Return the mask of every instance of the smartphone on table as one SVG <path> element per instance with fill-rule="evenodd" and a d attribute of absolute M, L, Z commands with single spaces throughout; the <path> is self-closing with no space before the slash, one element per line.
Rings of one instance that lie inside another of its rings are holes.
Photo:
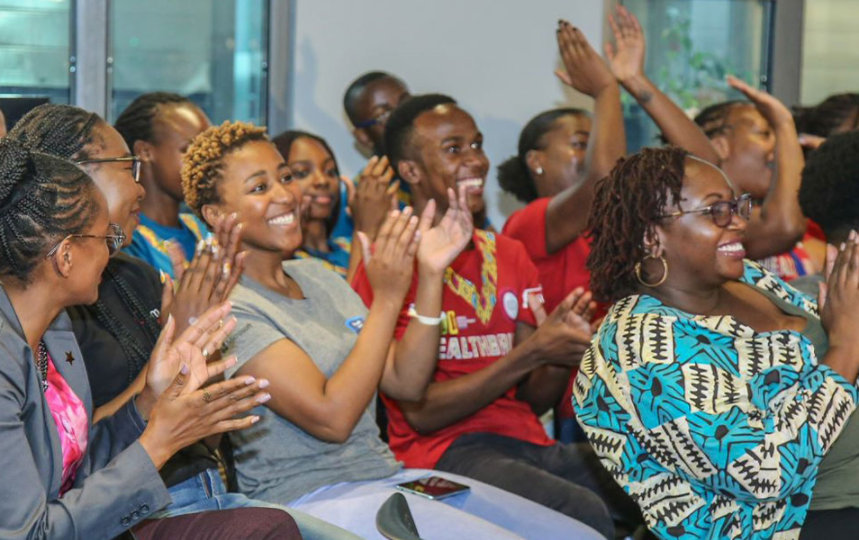
<path fill-rule="evenodd" d="M 398 490 L 427 498 L 433 500 L 437 500 L 452 496 L 470 490 L 469 486 L 462 484 L 437 476 L 430 476 L 419 479 L 399 484 L 395 486 Z"/>

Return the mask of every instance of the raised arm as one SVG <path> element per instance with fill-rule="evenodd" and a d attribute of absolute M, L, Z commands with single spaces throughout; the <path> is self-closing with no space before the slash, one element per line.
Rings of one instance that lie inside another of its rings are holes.
<path fill-rule="evenodd" d="M 753 88 L 744 82 L 734 77 L 728 77 L 729 84 L 741 92 L 750 100 L 769 123 L 775 134 L 776 175 L 762 204 L 754 208 L 748 226 L 744 244 L 749 258 L 757 259 L 791 250 L 806 230 L 806 222 L 799 205 L 798 196 L 804 159 L 791 113 L 778 99 L 764 91 Z"/>
<path fill-rule="evenodd" d="M 471 240 L 473 229 L 472 215 L 467 206 L 465 186 L 461 186 L 457 197 L 452 189 L 448 190 L 448 209 L 437 225 L 431 227 L 435 213 L 435 201 L 431 200 L 424 210 L 419 227 L 420 239 L 417 255 L 418 281 L 414 301 L 414 314 L 399 341 L 395 343 L 395 354 L 386 364 L 380 387 L 385 394 L 394 399 L 408 401 L 417 401 L 422 399 L 436 366 L 440 333 L 440 321 L 431 322 L 419 320 L 425 318 L 436 319 L 440 316 L 444 273 L 447 268 Z"/>
<path fill-rule="evenodd" d="M 619 5 L 615 13 L 608 16 L 615 43 L 606 42 L 604 47 L 611 71 L 621 85 L 631 94 L 657 125 L 669 143 L 683 148 L 693 154 L 714 164 L 719 164 L 719 157 L 706 135 L 677 105 L 654 85 L 644 73 L 645 52 L 645 37 L 640 24 L 636 17 L 624 7 Z"/>
<path fill-rule="evenodd" d="M 272 398 L 267 406 L 318 439 L 341 443 L 346 441 L 377 390 L 386 363 L 393 354 L 392 335 L 405 294 L 411 282 L 414 255 L 417 250 L 416 232 L 418 221 L 408 206 L 403 212 L 393 211 L 380 230 L 373 255 L 365 254 L 367 273 L 374 292 L 374 300 L 354 346 L 334 373 L 328 377 L 322 373 L 307 353 L 289 339 L 280 339 L 257 354 L 241 367 L 238 373 L 267 378 L 271 382 L 269 390 Z"/>
<path fill-rule="evenodd" d="M 609 173 L 617 160 L 625 154 L 626 144 L 620 101 L 619 87 L 604 62 L 588 42 L 580 30 L 562 20 L 557 31 L 558 44 L 565 71 L 556 71 L 557 76 L 566 84 L 594 99 L 594 118 L 592 130 L 589 137 L 585 161 L 585 173 L 581 182 L 566 189 L 554 197 L 548 205 L 546 220 L 546 246 L 549 254 L 562 249 L 582 233 L 586 225 L 595 182 Z"/>

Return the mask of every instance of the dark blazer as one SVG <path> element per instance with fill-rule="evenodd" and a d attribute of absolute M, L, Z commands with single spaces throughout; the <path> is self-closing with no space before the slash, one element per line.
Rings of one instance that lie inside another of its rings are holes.
<path fill-rule="evenodd" d="M 90 426 L 89 439 L 84 460 L 77 472 L 74 487 L 58 498 L 62 475 L 62 453 L 57 429 L 43 394 L 32 351 L 24 338 L 20 323 L 4 290 L 0 287 L 0 479 L 0 539 L 35 538 L 84 539 L 114 538 L 170 502 L 168 492 L 151 460 L 137 440 L 145 426 L 132 400 L 112 417 Z M 62 312 L 45 333 L 44 340 L 57 370 L 83 402 L 91 420 L 92 402 L 85 367 L 67 314 Z"/>

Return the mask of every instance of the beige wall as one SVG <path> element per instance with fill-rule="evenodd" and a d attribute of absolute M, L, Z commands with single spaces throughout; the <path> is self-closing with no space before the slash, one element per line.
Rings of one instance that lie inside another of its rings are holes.
<path fill-rule="evenodd" d="M 815 104 L 831 94 L 849 91 L 859 91 L 859 0 L 805 0 L 802 71 L 801 98 L 803 104 Z"/>

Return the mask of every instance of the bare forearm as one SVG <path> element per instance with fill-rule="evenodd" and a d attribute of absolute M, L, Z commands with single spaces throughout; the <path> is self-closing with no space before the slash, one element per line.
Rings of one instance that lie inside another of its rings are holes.
<path fill-rule="evenodd" d="M 347 270 L 346 279 L 347 283 L 351 283 L 357 269 L 362 259 L 362 251 L 360 239 L 357 234 L 353 234 Z"/>
<path fill-rule="evenodd" d="M 538 416 L 557 405 L 569 383 L 572 368 L 554 365 L 546 365 L 533 371 L 521 384 L 517 394 L 518 398 L 529 403 L 532 409 Z"/>
<path fill-rule="evenodd" d="M 804 165 L 804 159 L 795 128 L 791 122 L 783 122 L 774 126 L 776 137 L 777 175 L 759 211 L 755 213 L 748 227 L 746 249 L 750 258 L 758 259 L 790 250 L 803 235 L 806 227 L 806 222 L 798 202 L 798 193 L 801 181 L 801 172 Z"/>
<path fill-rule="evenodd" d="M 645 76 L 641 75 L 620 81 L 624 88 L 631 94 L 657 125 L 668 142 L 685 149 L 694 155 L 715 164 L 720 162 L 718 155 L 705 134 L 681 109 Z"/>
<path fill-rule="evenodd" d="M 504 357 L 484 368 L 469 374 L 446 381 L 431 383 L 423 400 L 418 403 L 399 403 L 408 423 L 419 432 L 429 432 L 448 426 L 485 407 L 521 381 L 535 367 L 535 355 L 526 344 L 516 347 Z"/>
<path fill-rule="evenodd" d="M 436 366 L 440 334 L 440 325 L 429 325 L 412 318 L 401 339 L 396 345 L 394 360 L 390 366 L 386 367 L 380 386 L 384 393 L 397 400 L 416 401 L 422 399 Z M 443 281 L 443 274 L 430 269 L 418 268 L 419 278 L 414 303 L 416 312 L 422 316 L 437 317 L 441 312 L 441 304 Z"/>
<path fill-rule="evenodd" d="M 96 409 L 93 415 L 93 425 L 104 418 L 111 416 L 121 408 L 135 395 L 141 392 L 145 385 L 147 369 L 145 365 L 144 368 L 133 381 L 130 386 L 117 396 L 108 402 Z"/>
<path fill-rule="evenodd" d="M 593 200 L 595 183 L 609 173 L 616 163 L 626 152 L 626 143 L 622 112 L 620 104 L 620 90 L 615 82 L 603 88 L 595 97 L 593 127 L 590 136 L 585 161 L 586 170 L 582 182 L 566 189 L 552 199 L 547 210 L 546 239 L 547 252 L 553 253 L 564 248 L 584 231 L 587 224 L 588 211 Z"/>

